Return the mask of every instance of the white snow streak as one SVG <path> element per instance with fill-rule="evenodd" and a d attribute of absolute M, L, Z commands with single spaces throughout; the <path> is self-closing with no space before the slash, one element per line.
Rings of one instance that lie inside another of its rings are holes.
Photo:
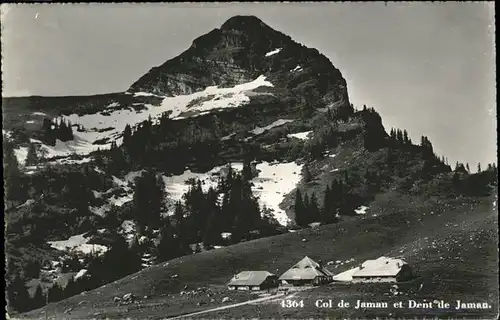
<path fill-rule="evenodd" d="M 282 50 L 282 48 L 279 48 L 275 49 L 265 54 L 267 55 L 264 56 L 268 57 L 274 55 L 278 53 Z"/>
<path fill-rule="evenodd" d="M 221 141 L 225 141 L 230 139 L 231 137 L 235 135 L 235 133 L 231 133 L 233 134 L 230 134 L 221 138 Z"/>
<path fill-rule="evenodd" d="M 256 135 L 262 134 L 262 133 L 275 127 L 281 126 L 287 123 L 292 122 L 295 120 L 283 119 L 279 119 L 266 126 L 262 127 L 257 127 L 251 131 L 250 132 Z"/>
<path fill-rule="evenodd" d="M 287 137 L 300 139 L 301 140 L 306 140 L 310 139 L 309 134 L 313 132 L 311 131 L 304 131 L 306 132 L 301 132 L 292 134 L 288 134 Z"/>
<path fill-rule="evenodd" d="M 132 95 L 137 96 L 157 96 L 156 94 L 145 92 L 136 92 Z M 128 94 L 130 94 L 129 92 Z"/>
<path fill-rule="evenodd" d="M 105 253 L 108 249 L 106 246 L 94 244 L 87 244 L 89 239 L 85 237 L 83 233 L 79 235 L 75 235 L 66 240 L 57 241 L 53 241 L 47 242 L 50 246 L 58 250 L 65 251 L 74 251 L 81 252 L 87 254 L 92 252 L 101 253 Z"/>
<path fill-rule="evenodd" d="M 74 280 L 77 280 L 82 277 L 86 275 L 88 271 L 86 270 L 88 269 L 82 269 L 75 275 Z"/>
<path fill-rule="evenodd" d="M 361 215 L 362 215 L 366 214 L 366 210 L 367 210 L 370 208 L 365 206 L 360 206 L 360 207 L 354 210 L 356 214 Z"/>
<path fill-rule="evenodd" d="M 263 86 L 273 87 L 272 83 L 265 81 L 266 77 L 261 75 L 253 81 L 235 86 L 231 88 L 219 88 L 216 86 L 207 87 L 204 91 L 199 92 L 188 95 L 172 97 L 166 97 L 161 104 L 162 113 L 168 111 L 172 112 L 171 117 L 178 120 L 185 117 L 180 115 L 185 112 L 191 112 L 196 114 L 194 115 L 205 114 L 212 110 L 228 108 L 233 108 L 241 106 L 249 102 L 250 98 L 245 93 L 245 91 L 249 91 L 257 88 Z M 188 108 L 188 104 L 196 99 L 200 99 L 200 102 Z"/>

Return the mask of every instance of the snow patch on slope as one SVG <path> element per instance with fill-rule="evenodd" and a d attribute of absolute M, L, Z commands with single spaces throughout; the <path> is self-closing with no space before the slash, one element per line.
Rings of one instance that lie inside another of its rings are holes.
<path fill-rule="evenodd" d="M 100 253 L 105 253 L 108 249 L 106 246 L 94 244 L 89 244 L 87 243 L 89 239 L 84 236 L 84 234 L 78 234 L 80 235 L 75 235 L 66 240 L 56 241 L 49 241 L 48 244 L 52 247 L 58 250 L 63 251 L 74 251 L 83 253 L 88 254 L 92 252 Z"/>
<path fill-rule="evenodd" d="M 274 211 L 273 214 L 280 224 L 285 225 L 290 221 L 284 210 L 279 207 L 280 204 L 283 200 L 285 195 L 291 192 L 299 182 L 301 178 L 300 173 L 303 167 L 294 162 L 273 164 L 266 162 L 264 162 L 257 165 L 257 169 L 259 172 L 258 176 L 251 181 L 255 184 L 252 188 L 253 192 L 259 197 L 259 203 Z"/>
<path fill-rule="evenodd" d="M 174 203 L 182 199 L 183 194 L 184 194 L 189 190 L 189 186 L 187 183 L 188 180 L 193 179 L 199 179 L 202 184 L 202 188 L 204 192 L 208 191 L 210 187 L 216 188 L 219 178 L 219 174 L 223 169 L 227 169 L 229 165 L 225 165 L 216 167 L 209 171 L 205 173 L 195 173 L 187 170 L 180 175 L 166 176 L 162 176 L 165 186 L 165 190 L 168 194 L 168 198 Z M 237 171 L 241 171 L 243 167 L 243 163 L 231 163 L 233 170 Z"/>
<path fill-rule="evenodd" d="M 299 65 L 298 65 L 293 69 L 289 71 L 291 72 L 302 71 L 302 67 Z"/>
<path fill-rule="evenodd" d="M 272 82 L 266 81 L 266 77 L 261 75 L 256 79 L 250 82 L 238 85 L 231 88 L 219 88 L 216 86 L 211 86 L 200 92 L 194 93 L 190 95 L 177 96 L 173 97 L 166 97 L 159 108 L 163 109 L 162 113 L 165 112 L 171 112 L 171 118 L 178 119 L 182 119 L 186 116 L 179 116 L 184 113 L 192 113 L 191 117 L 198 115 L 206 114 L 213 110 L 238 107 L 248 103 L 251 99 L 244 93 L 257 88 L 263 86 L 273 87 Z M 200 100 L 198 103 L 194 103 L 196 99 Z"/>
<path fill-rule="evenodd" d="M 274 55 L 278 53 L 283 49 L 281 48 L 277 48 L 265 54 L 266 58 L 267 57 Z"/>
<path fill-rule="evenodd" d="M 105 204 L 99 207 L 95 207 L 89 206 L 88 208 L 90 212 L 96 215 L 101 217 L 105 217 L 107 212 L 111 209 L 111 206 L 109 204 Z"/>
<path fill-rule="evenodd" d="M 303 132 L 300 132 L 292 134 L 288 134 L 287 137 L 300 139 L 301 140 L 306 140 L 310 139 L 309 134 L 313 132 L 311 131 L 307 131 Z"/>
<path fill-rule="evenodd" d="M 254 129 L 250 131 L 252 133 L 256 135 L 262 134 L 262 133 L 275 127 L 281 126 L 287 123 L 292 122 L 295 120 L 283 119 L 279 119 L 266 126 L 262 127 L 257 127 Z"/>
<path fill-rule="evenodd" d="M 134 221 L 130 220 L 124 220 L 121 225 L 119 230 L 119 234 L 123 235 L 129 244 L 132 242 L 136 233 L 136 225 Z"/>
<path fill-rule="evenodd" d="M 88 139 L 89 135 L 85 133 L 81 132 L 73 132 L 74 138 L 75 139 L 68 141 L 63 142 L 57 138 L 55 146 L 43 144 L 41 146 L 46 153 L 46 158 L 49 159 L 53 157 L 58 157 L 67 156 L 73 154 L 81 155 L 85 155 L 97 150 L 99 148 L 104 149 L 107 147 L 104 145 L 94 145 L 91 143 L 95 140 Z M 55 162 L 61 162 L 65 159 L 62 159 Z"/>
<path fill-rule="evenodd" d="M 356 214 L 361 215 L 367 214 L 366 213 L 366 211 L 370 208 L 366 206 L 360 206 L 360 207 L 354 210 Z"/>
<path fill-rule="evenodd" d="M 22 166 L 25 164 L 27 157 L 28 152 L 28 148 L 26 147 L 22 147 L 14 149 L 14 152 L 19 164 Z"/>
<path fill-rule="evenodd" d="M 156 97 L 157 95 L 152 93 L 144 92 L 136 92 L 132 94 L 135 96 L 152 96 Z M 130 94 L 132 93 L 128 93 L 126 94 Z"/>
<path fill-rule="evenodd" d="M 252 179 L 252 190 L 254 194 L 259 197 L 259 202 L 261 209 L 265 205 L 268 209 L 272 209 L 274 216 L 280 224 L 286 225 L 290 220 L 283 209 L 279 207 L 285 195 L 289 193 L 295 188 L 301 177 L 300 174 L 302 167 L 294 162 L 284 163 L 273 163 L 263 162 L 255 165 L 259 175 Z M 190 179 L 199 179 L 202 183 L 202 189 L 206 192 L 211 187 L 216 188 L 220 174 L 224 176 L 227 171 L 229 164 L 217 167 L 205 173 L 194 173 L 187 169 L 183 174 L 175 176 L 163 176 L 166 191 L 169 194 L 170 206 L 169 214 L 172 214 L 173 207 L 171 206 L 177 201 L 182 200 L 182 195 L 188 191 L 189 187 L 186 181 Z M 235 172 L 242 171 L 243 165 L 241 162 L 231 163 L 231 166 Z"/>
<path fill-rule="evenodd" d="M 87 154 L 98 149 L 109 149 L 113 140 L 120 146 L 122 132 L 127 124 L 134 126 L 146 120 L 150 117 L 155 121 L 166 112 L 171 112 L 170 118 L 179 119 L 208 113 L 213 110 L 227 108 L 233 108 L 241 106 L 249 102 L 250 98 L 246 95 L 246 91 L 250 91 L 262 86 L 274 87 L 272 83 L 266 80 L 266 76 L 260 76 L 255 80 L 228 88 L 220 88 L 216 86 L 207 87 L 205 90 L 188 95 L 183 95 L 164 98 L 160 106 L 144 105 L 145 109 L 138 112 L 132 108 L 109 111 L 83 115 L 73 114 L 63 117 L 65 121 L 69 121 L 74 125 L 80 125 L 84 128 L 83 132 L 78 131 L 74 132 L 74 140 L 65 142 L 57 141 L 55 146 L 42 145 L 47 152 L 47 157 L 66 156 L 73 153 L 80 154 Z M 146 93 L 134 93 L 134 95 L 140 96 L 155 95 Z M 107 105 L 107 109 L 117 107 L 118 103 Z M 92 144 L 99 140 L 101 144 Z M 184 113 L 189 115 L 180 115 Z"/>

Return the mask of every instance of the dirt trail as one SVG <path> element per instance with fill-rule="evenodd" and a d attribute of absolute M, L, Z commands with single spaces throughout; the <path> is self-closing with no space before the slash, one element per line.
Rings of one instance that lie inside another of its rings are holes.
<path fill-rule="evenodd" d="M 282 293 L 274 295 L 260 298 L 230 305 L 227 305 L 215 308 L 197 312 L 193 313 L 186 314 L 169 318 L 165 318 L 164 320 L 169 320 L 180 319 L 185 317 L 189 317 L 193 316 L 222 310 L 226 309 L 233 308 L 248 304 L 257 303 L 269 300 L 275 299 L 279 297 L 283 297 L 285 295 Z M 289 298 L 293 296 L 295 295 L 293 294 L 292 294 L 287 297 Z"/>

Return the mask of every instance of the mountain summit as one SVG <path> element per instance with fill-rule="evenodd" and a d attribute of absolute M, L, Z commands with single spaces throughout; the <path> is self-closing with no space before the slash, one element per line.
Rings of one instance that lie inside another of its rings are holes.
<path fill-rule="evenodd" d="M 271 28 L 257 17 L 253 16 L 248 16 L 238 15 L 232 17 L 222 24 L 221 29 L 230 30 L 240 30 L 244 31 L 259 30 L 260 28 L 269 29 Z"/>
<path fill-rule="evenodd" d="M 229 87 L 251 81 L 263 75 L 275 86 L 275 94 L 282 89 L 280 96 L 290 98 L 308 96 L 307 103 L 318 104 L 349 104 L 346 83 L 339 70 L 335 68 L 329 60 L 315 49 L 308 48 L 294 41 L 288 36 L 273 29 L 254 16 L 235 16 L 226 21 L 221 27 L 197 38 L 185 52 L 157 67 L 153 68 L 132 85 L 128 92 L 145 92 L 169 96 L 188 94 L 202 90 L 210 86 Z"/>

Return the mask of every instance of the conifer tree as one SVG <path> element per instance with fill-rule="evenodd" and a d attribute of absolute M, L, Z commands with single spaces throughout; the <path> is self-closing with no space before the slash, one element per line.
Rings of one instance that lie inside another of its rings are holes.
<path fill-rule="evenodd" d="M 128 154 L 129 154 L 133 153 L 132 146 L 132 130 L 130 125 L 128 124 L 127 124 L 124 129 L 123 134 L 123 145 Z"/>
<path fill-rule="evenodd" d="M 397 141 L 401 143 L 404 143 L 403 132 L 399 129 L 397 129 Z"/>
<path fill-rule="evenodd" d="M 27 311 L 29 308 L 31 299 L 27 288 L 24 282 L 19 275 L 16 275 L 13 280 L 13 281 L 8 284 L 7 289 L 7 293 L 8 303 L 10 307 L 17 311 L 22 312 Z"/>
<path fill-rule="evenodd" d="M 68 280 L 68 281 L 64 289 L 64 298 L 68 298 L 78 293 L 79 293 L 79 289 L 77 286 L 77 280 L 76 282 L 73 276 L 71 276 Z"/>
<path fill-rule="evenodd" d="M 332 207 L 331 190 L 329 185 L 327 185 L 324 193 L 323 206 L 321 213 L 321 222 L 325 223 L 329 223 L 329 215 L 330 217 Z"/>
<path fill-rule="evenodd" d="M 249 181 L 253 178 L 252 176 L 252 172 L 250 164 L 250 163 L 247 158 L 243 163 L 243 167 L 242 174 L 243 178 L 245 181 Z"/>
<path fill-rule="evenodd" d="M 137 179 L 134 194 L 134 216 L 137 223 L 143 227 L 147 226 L 154 227 L 158 225 L 160 217 L 160 213 L 164 203 L 164 187 L 161 177 L 156 177 L 155 173 L 146 171 Z"/>
<path fill-rule="evenodd" d="M 304 207 L 304 220 L 307 226 L 310 222 L 310 201 L 309 197 L 307 193 L 304 193 L 303 199 Z"/>
<path fill-rule="evenodd" d="M 37 309 L 43 307 L 45 304 L 45 298 L 41 287 L 39 283 L 36 288 L 35 293 L 32 300 L 31 306 L 33 309 Z"/>
<path fill-rule="evenodd" d="M 3 137 L 3 144 L 4 158 L 3 167 L 5 195 L 6 200 L 23 201 L 26 195 L 26 191 L 23 186 L 21 179 L 21 174 L 18 161 L 14 151 L 14 146 L 12 142 Z"/>
<path fill-rule="evenodd" d="M 294 207 L 295 211 L 295 221 L 298 226 L 304 227 L 307 223 L 306 219 L 305 218 L 305 207 L 303 201 L 302 195 L 299 188 L 296 189 L 295 199 L 295 203 Z"/>
<path fill-rule="evenodd" d="M 457 170 L 455 170 L 455 171 L 452 178 L 452 184 L 454 187 L 458 187 L 460 183 L 460 178 Z"/>
<path fill-rule="evenodd" d="M 62 300 L 64 297 L 64 295 L 62 287 L 61 287 L 56 281 L 48 291 L 48 301 L 51 302 L 56 302 Z"/>
<path fill-rule="evenodd" d="M 317 199 L 315 193 L 316 192 L 313 192 L 310 199 L 309 204 L 309 210 L 308 214 L 310 217 L 310 222 L 316 222 L 320 221 L 320 212 L 318 206 Z"/>
<path fill-rule="evenodd" d="M 304 165 L 303 178 L 305 183 L 307 183 L 311 181 L 312 177 L 308 167 L 307 165 L 308 164 Z"/>
<path fill-rule="evenodd" d="M 34 143 L 30 143 L 28 147 L 28 150 L 26 160 L 26 166 L 30 166 L 35 165 L 37 164 L 39 160 L 38 158 L 36 145 Z"/>
<path fill-rule="evenodd" d="M 182 255 L 181 247 L 180 245 L 179 238 L 174 237 L 173 230 L 169 223 L 167 223 L 160 229 L 160 241 L 158 247 L 158 251 L 157 258 L 158 262 L 166 261 L 177 257 Z"/>

